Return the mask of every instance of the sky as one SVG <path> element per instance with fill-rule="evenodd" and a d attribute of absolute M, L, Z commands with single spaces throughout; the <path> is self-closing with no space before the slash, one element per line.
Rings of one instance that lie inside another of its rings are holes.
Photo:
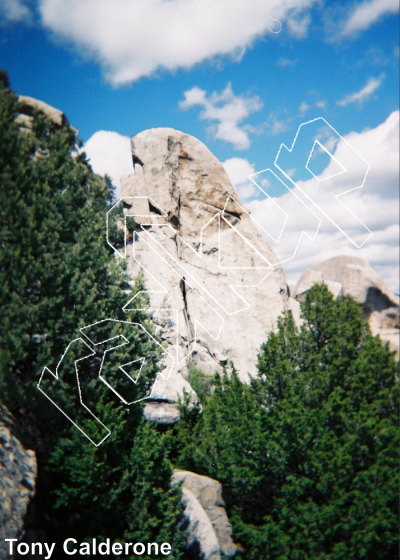
<path fill-rule="evenodd" d="M 129 138 L 146 129 L 156 127 L 172 127 L 197 137 L 222 161 L 242 201 L 283 264 L 288 283 L 294 284 L 305 269 L 333 256 L 345 254 L 366 258 L 395 293 L 399 293 L 399 8 L 398 0 L 348 0 L 333 2 L 319 0 L 0 0 L 0 66 L 8 71 L 12 87 L 18 94 L 35 97 L 63 111 L 78 130 L 94 171 L 109 174 L 118 190 L 120 177 L 132 171 Z"/>

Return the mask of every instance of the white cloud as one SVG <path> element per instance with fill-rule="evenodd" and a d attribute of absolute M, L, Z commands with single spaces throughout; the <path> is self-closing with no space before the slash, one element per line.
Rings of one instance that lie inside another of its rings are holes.
<path fill-rule="evenodd" d="M 319 95 L 317 91 L 313 90 L 311 90 L 308 94 L 313 97 L 317 97 L 317 100 L 308 102 L 304 101 L 300 104 L 299 108 L 299 112 L 300 116 L 302 116 L 311 109 L 316 108 L 324 110 L 326 109 L 327 104 L 325 100 L 318 99 Z"/>
<path fill-rule="evenodd" d="M 376 46 L 373 46 L 367 50 L 364 54 L 363 58 L 357 62 L 357 67 L 370 66 L 378 66 L 383 67 L 388 65 L 390 61 L 382 49 Z"/>
<path fill-rule="evenodd" d="M 380 86 L 385 76 L 383 73 L 379 78 L 370 78 L 362 89 L 357 92 L 350 94 L 345 95 L 343 99 L 336 102 L 337 105 L 344 107 L 350 104 L 356 103 L 362 105 Z"/>
<path fill-rule="evenodd" d="M 390 114 L 384 123 L 373 129 L 349 133 L 344 138 L 370 165 L 370 170 L 363 188 L 346 195 L 342 200 L 373 233 L 373 235 L 359 250 L 321 213 L 313 206 L 309 206 L 321 218 L 322 222 L 317 237 L 313 242 L 303 238 L 296 257 L 283 265 L 289 282 L 294 282 L 305 269 L 331 257 L 343 254 L 365 257 L 388 283 L 392 290 L 398 292 L 399 270 L 399 111 Z M 294 196 L 288 193 L 277 199 L 278 205 L 294 218 L 290 225 L 288 240 L 297 239 L 302 228 L 313 223 L 310 217 Z M 329 203 L 331 194 L 316 178 L 297 183 L 312 199 L 322 201 L 325 208 Z M 253 200 L 247 203 L 252 211 L 252 216 L 268 231 L 268 200 Z M 355 179 L 358 171 L 354 169 L 337 177 L 341 190 L 345 192 L 357 186 Z M 346 227 L 351 223 L 337 204 L 331 204 L 329 211 L 332 218 Z M 341 139 L 332 150 L 335 157 L 342 163 L 345 151 L 345 144 Z M 287 258 L 289 248 L 275 244 L 267 239 L 280 258 Z M 355 238 L 360 232 L 353 230 L 350 234 Z M 330 167 L 326 170 L 328 175 Z"/>
<path fill-rule="evenodd" d="M 99 62 L 105 71 L 106 78 L 115 85 L 127 84 L 144 76 L 150 76 L 160 70 L 174 71 L 179 68 L 189 69 L 199 62 L 218 56 L 241 56 L 257 40 L 276 31 L 277 23 L 271 17 L 280 22 L 297 38 L 305 37 L 310 21 L 306 11 L 319 0 L 215 0 L 211 1 L 183 0 L 39 0 L 42 23 L 58 37 L 75 46 L 83 53 Z"/>
<path fill-rule="evenodd" d="M 385 16 L 391 14 L 396 14 L 399 10 L 399 4 L 398 0 L 363 0 L 348 11 L 345 17 L 338 22 L 334 24 L 330 40 L 335 41 L 349 37 L 351 38 L 366 30 L 372 25 L 376 23 Z"/>
<path fill-rule="evenodd" d="M 247 160 L 243 158 L 234 157 L 222 162 L 232 184 L 241 198 L 248 199 L 256 194 L 256 189 L 253 183 L 249 180 L 249 176 L 255 173 L 254 165 Z"/>
<path fill-rule="evenodd" d="M 304 15 L 299 12 L 294 11 L 292 15 L 287 19 L 287 24 L 291 35 L 298 40 L 306 38 L 309 26 L 311 22 L 311 18 L 309 14 Z"/>
<path fill-rule="evenodd" d="M 369 1 L 364 1 L 357 5 L 344 23 L 341 34 L 345 36 L 353 35 L 359 32 L 368 29 L 373 24 L 380 20 L 384 16 L 388 14 L 396 14 L 399 10 L 399 4 L 397 0 L 371 0 Z"/>
<path fill-rule="evenodd" d="M 279 119 L 276 113 L 271 112 L 268 117 L 267 121 L 264 125 L 264 127 L 267 131 L 270 136 L 276 136 L 287 131 L 291 130 L 291 119 L 289 118 L 283 119 Z"/>
<path fill-rule="evenodd" d="M 297 63 L 295 62 L 297 61 L 288 59 L 282 58 L 276 62 L 276 66 L 281 68 L 293 66 Z"/>
<path fill-rule="evenodd" d="M 288 284 L 295 284 L 305 270 L 332 257 L 343 255 L 365 258 L 382 277 L 394 293 L 399 294 L 399 270 L 398 257 L 399 249 L 398 245 L 399 231 L 398 224 L 374 231 L 374 235 L 365 246 L 359 249 L 348 243 L 345 237 L 338 231 L 328 232 L 319 232 L 315 241 L 309 241 L 304 237 L 298 253 L 298 257 L 283 265 Z M 393 237 L 393 240 L 388 240 L 389 236 Z"/>
<path fill-rule="evenodd" d="M 82 146 L 82 151 L 85 151 L 94 172 L 102 176 L 106 174 L 111 178 L 113 183 L 116 188 L 116 197 L 120 198 L 121 193 L 120 188 L 120 177 L 133 173 L 133 168 L 130 138 L 119 134 L 115 132 L 105 131 L 98 131 Z"/>
<path fill-rule="evenodd" d="M 399 197 L 399 111 L 394 111 L 388 117 L 385 122 L 373 129 L 365 130 L 360 133 L 352 132 L 345 137 L 349 144 L 368 161 L 371 166 L 366 183 L 366 187 L 381 197 L 390 198 L 395 199 Z M 337 149 L 339 150 L 340 144 Z"/>
<path fill-rule="evenodd" d="M 27 23 L 31 21 L 31 17 L 32 15 L 29 7 L 19 0 L 0 0 L 0 20 L 3 24 L 6 23 L 24 22 Z"/>
<path fill-rule="evenodd" d="M 304 101 L 300 104 L 299 109 L 299 111 L 301 115 L 304 115 L 310 108 L 311 110 L 311 106 Z"/>
<path fill-rule="evenodd" d="M 219 139 L 230 143 L 238 150 L 244 150 L 250 148 L 250 139 L 248 133 L 249 128 L 239 126 L 243 121 L 253 113 L 260 110 L 263 106 L 259 96 L 241 95 L 235 95 L 232 90 L 231 84 L 228 84 L 226 88 L 220 93 L 214 92 L 208 96 L 206 91 L 196 87 L 184 92 L 184 100 L 179 102 L 179 108 L 182 110 L 187 110 L 198 106 L 203 108 L 199 115 L 199 119 L 217 123 L 209 127 L 209 131 L 212 135 L 214 139 Z"/>

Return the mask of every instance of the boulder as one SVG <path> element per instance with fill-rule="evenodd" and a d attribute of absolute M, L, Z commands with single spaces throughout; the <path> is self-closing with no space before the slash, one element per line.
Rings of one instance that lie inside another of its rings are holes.
<path fill-rule="evenodd" d="M 372 333 L 381 337 L 384 342 L 388 341 L 392 349 L 398 352 L 399 344 L 400 325 L 399 320 L 399 297 L 393 294 L 384 281 L 365 259 L 348 256 L 338 256 L 325 261 L 305 271 L 300 278 L 294 290 L 294 297 L 300 302 L 304 300 L 305 294 L 315 283 L 325 282 L 336 298 L 340 295 L 349 296 L 362 305 L 364 313 L 368 318 Z"/>
<path fill-rule="evenodd" d="M 177 402 L 179 398 L 183 399 L 185 393 L 191 397 L 192 401 L 197 402 L 197 398 L 195 393 L 186 379 L 185 380 L 179 372 L 172 372 L 172 374 L 168 376 L 168 379 L 160 375 L 157 379 L 152 390 L 150 400 L 160 402 L 172 403 Z"/>
<path fill-rule="evenodd" d="M 59 127 L 66 123 L 66 118 L 63 112 L 51 106 L 44 102 L 28 96 L 19 96 L 18 99 L 20 107 L 20 113 L 24 115 L 32 116 L 35 110 L 37 110 L 45 115 L 52 120 L 55 125 Z"/>
<path fill-rule="evenodd" d="M 3 539 L 8 538 L 18 538 L 22 536 L 25 518 L 30 501 L 34 496 L 37 471 L 36 457 L 34 451 L 25 448 L 22 444 L 12 433 L 13 421 L 10 416 L 5 410 L 1 408 L 0 413 L 0 558 L 6 558 L 8 554 L 8 544 Z"/>
<path fill-rule="evenodd" d="M 196 557 L 200 557 L 203 560 L 221 560 L 218 540 L 208 517 L 193 493 L 183 487 L 182 495 L 185 506 L 184 514 L 185 520 L 183 527 L 187 530 L 189 534 L 186 547 L 187 551 Z"/>
<path fill-rule="evenodd" d="M 16 117 L 16 122 L 20 125 L 22 129 L 26 129 L 31 130 L 32 126 L 32 117 L 35 110 L 36 110 L 45 115 L 53 122 L 56 127 L 60 128 L 63 126 L 70 126 L 75 132 L 75 136 L 78 137 L 79 131 L 71 126 L 67 118 L 63 112 L 40 100 L 27 96 L 18 96 L 20 114 Z"/>
<path fill-rule="evenodd" d="M 237 551 L 237 546 L 232 542 L 231 532 L 232 528 L 227 516 L 225 509 L 225 505 L 222 495 L 222 487 L 219 482 L 208 477 L 199 475 L 188 471 L 174 470 L 173 483 L 178 483 L 183 481 L 183 487 L 184 497 L 186 504 L 190 503 L 191 507 L 186 506 L 185 514 L 189 521 L 189 528 L 190 538 L 188 542 L 189 549 L 192 545 L 196 541 L 205 558 L 215 558 L 212 556 L 206 556 L 206 551 L 212 551 L 216 559 L 221 557 L 216 555 L 216 551 L 228 557 L 233 557 Z M 206 531 L 207 524 L 204 517 L 204 513 L 210 525 Z M 217 542 L 218 547 L 215 551 L 215 541 Z"/>
<path fill-rule="evenodd" d="M 196 394 L 191 387 L 187 380 L 183 378 L 179 371 L 173 370 L 167 378 L 160 374 L 154 384 L 150 397 L 145 400 L 144 412 L 145 418 L 150 421 L 163 425 L 170 425 L 175 423 L 180 417 L 178 409 L 176 405 L 177 402 L 183 402 L 187 396 L 189 396 L 191 405 L 198 403 L 198 399 Z"/>
<path fill-rule="evenodd" d="M 162 425 L 171 425 L 175 423 L 179 420 L 180 416 L 179 411 L 176 406 L 176 405 L 168 403 L 162 402 L 155 402 L 148 399 L 145 405 L 143 410 L 145 418 L 149 421 Z"/>
<path fill-rule="evenodd" d="M 353 299 L 367 308 L 370 312 L 377 309 L 381 310 L 391 305 L 398 305 L 398 298 L 396 298 L 387 286 L 384 281 L 365 259 L 357 257 L 347 256 L 339 256 L 327 260 L 310 268 L 303 273 L 296 285 L 294 295 L 298 300 L 313 285 L 317 282 L 334 282 L 337 290 L 340 284 L 344 296 L 351 296 Z"/>
<path fill-rule="evenodd" d="M 32 129 L 33 117 L 25 114 L 19 113 L 15 120 L 15 121 L 20 127 L 21 129 L 30 130 Z"/>
<path fill-rule="evenodd" d="M 288 298 L 284 274 L 280 265 L 273 267 L 268 263 L 277 261 L 271 248 L 261 237 L 247 210 L 240 201 L 221 163 L 202 142 L 187 134 L 168 128 L 159 128 L 144 131 L 132 138 L 133 174 L 121 178 L 125 216 L 133 216 L 134 232 L 127 235 L 127 264 L 132 280 L 142 270 L 149 295 L 152 317 L 159 326 L 169 350 L 175 353 L 178 373 L 185 379 L 188 373 L 187 361 L 194 358 L 198 368 L 211 375 L 232 360 L 243 381 L 256 374 L 257 354 L 268 333 L 276 327 L 278 316 L 286 309 Z M 134 302 L 130 301 L 124 308 L 134 309 Z"/>

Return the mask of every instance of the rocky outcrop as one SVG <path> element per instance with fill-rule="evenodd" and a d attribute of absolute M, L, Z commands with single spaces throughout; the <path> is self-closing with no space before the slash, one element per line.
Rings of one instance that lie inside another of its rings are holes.
<path fill-rule="evenodd" d="M 159 324 L 165 343 L 178 364 L 167 381 L 182 395 L 183 390 L 182 379 L 187 377 L 187 359 L 195 360 L 197 367 L 206 373 L 212 374 L 221 366 L 232 360 L 242 379 L 246 380 L 256 373 L 257 354 L 268 333 L 275 328 L 277 319 L 287 305 L 287 293 L 284 275 L 281 266 L 269 266 L 276 260 L 271 248 L 261 237 L 248 212 L 241 203 L 221 163 L 200 141 L 189 135 L 169 128 L 146 130 L 132 138 L 132 149 L 134 173 L 121 179 L 125 219 L 133 225 L 127 235 L 127 253 L 128 271 L 133 279 L 142 270 L 150 299 L 150 312 L 155 322 Z M 128 301 L 125 310 L 136 308 L 136 301 Z M 159 394 L 156 402 L 163 402 L 163 395 Z"/>
<path fill-rule="evenodd" d="M 4 540 L 6 538 L 18 538 L 22 536 L 24 522 L 29 502 L 34 496 L 37 468 L 36 459 L 34 451 L 26 449 L 16 437 L 12 434 L 13 420 L 4 408 L 0 408 L 0 558 L 8 557 L 8 547 Z"/>
<path fill-rule="evenodd" d="M 203 560 L 221 560 L 219 544 L 211 523 L 204 510 L 192 492 L 183 487 L 182 492 L 183 502 L 185 506 L 184 515 L 185 521 L 181 528 L 189 532 L 186 544 L 186 549 L 190 556 L 196 558 L 200 558 Z"/>
<path fill-rule="evenodd" d="M 168 379 L 160 376 L 154 385 L 150 399 L 145 400 L 144 413 L 147 420 L 163 425 L 170 425 L 175 423 L 180 417 L 176 404 L 179 400 L 184 401 L 185 394 L 189 396 L 192 404 L 197 403 L 198 399 L 196 394 L 193 390 L 188 382 L 182 376 L 179 372 L 174 371 Z"/>
<path fill-rule="evenodd" d="M 389 341 L 393 350 L 399 351 L 400 324 L 399 319 L 399 297 L 394 295 L 384 281 L 365 259 L 347 256 L 338 256 L 325 261 L 309 269 L 303 273 L 296 286 L 293 294 L 297 301 L 303 301 L 306 292 L 316 283 L 325 282 L 336 298 L 340 295 L 349 296 L 362 305 L 364 313 L 368 318 L 372 333 L 381 337 L 384 342 Z"/>
<path fill-rule="evenodd" d="M 237 553 L 237 548 L 231 538 L 231 527 L 225 509 L 225 505 L 222 495 L 222 487 L 219 482 L 208 477 L 198 475 L 192 472 L 176 470 L 173 476 L 173 483 L 183 482 L 183 497 L 185 504 L 184 514 L 188 524 L 189 537 L 187 545 L 188 550 L 196 551 L 205 560 L 220 560 L 222 554 L 228 557 L 232 557 Z"/>
<path fill-rule="evenodd" d="M 28 96 L 18 96 L 19 106 L 19 110 L 20 112 L 16 119 L 16 121 L 22 129 L 31 130 L 32 128 L 33 115 L 34 111 L 38 111 L 48 117 L 53 122 L 56 127 L 60 128 L 63 126 L 71 126 L 68 120 L 63 112 L 42 101 L 36 99 Z M 75 131 L 76 137 L 80 134 L 74 127 L 70 127 Z"/>

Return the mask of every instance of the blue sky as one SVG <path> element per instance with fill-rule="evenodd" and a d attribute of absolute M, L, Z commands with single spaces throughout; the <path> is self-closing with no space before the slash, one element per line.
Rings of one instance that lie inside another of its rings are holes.
<path fill-rule="evenodd" d="M 290 148 L 300 124 L 322 116 L 371 166 L 363 188 L 352 201 L 362 221 L 375 235 L 359 250 L 338 230 L 325 224 L 312 244 L 305 244 L 302 252 L 284 267 L 289 281 L 293 282 L 306 267 L 338 254 L 352 254 L 367 258 L 398 294 L 398 148 L 396 144 L 399 104 L 399 58 L 398 3 L 392 0 L 369 0 L 334 2 L 307 0 L 230 0 L 79 0 L 0 0 L 0 66 L 9 71 L 12 87 L 17 93 L 38 98 L 64 111 L 85 142 L 95 170 L 110 173 L 118 184 L 118 174 L 127 171 L 124 162 L 118 167 L 117 160 L 105 171 L 96 162 L 101 151 L 113 154 L 130 137 L 147 128 L 166 126 L 182 130 L 199 138 L 223 162 L 242 199 L 262 223 L 262 202 L 265 197 L 248 179 L 248 175 L 272 166 L 282 142 Z M 99 131 L 113 131 L 116 135 L 99 135 Z"/>

